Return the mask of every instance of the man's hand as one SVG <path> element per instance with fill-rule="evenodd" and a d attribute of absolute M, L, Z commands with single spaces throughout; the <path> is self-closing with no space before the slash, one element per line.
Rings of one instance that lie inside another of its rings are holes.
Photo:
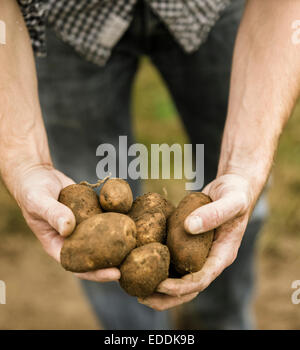
<path fill-rule="evenodd" d="M 1 19 L 5 21 L 7 29 L 7 44 L 0 47 L 0 174 L 6 186 L 18 203 L 28 224 L 42 244 L 47 253 L 59 262 L 60 258 L 60 251 L 63 244 L 63 238 L 71 234 L 75 226 L 75 219 L 71 210 L 57 201 L 61 189 L 75 182 L 53 168 L 39 102 L 37 80 L 31 43 L 28 32 L 19 7 L 16 0 L 0 1 Z M 80 278 L 101 282 L 117 280 L 121 277 L 118 269 L 111 268 L 76 275 Z"/>
<path fill-rule="evenodd" d="M 207 260 L 201 271 L 191 274 L 186 275 L 180 279 L 167 279 L 160 284 L 157 289 L 157 293 L 139 302 L 158 310 L 165 310 L 191 300 L 197 296 L 204 289 L 227 267 L 232 264 L 235 259 L 254 204 L 254 198 L 256 198 L 256 194 L 252 193 L 250 183 L 240 175 L 228 174 L 219 177 L 207 186 L 203 191 L 212 198 L 213 202 L 197 209 L 186 218 L 185 223 L 185 229 L 192 234 L 200 234 L 210 230 L 216 228 L 214 241 Z"/>
<path fill-rule="evenodd" d="M 64 238 L 71 234 L 74 229 L 76 224 L 74 215 L 70 209 L 57 201 L 60 191 L 65 187 L 75 182 L 57 170 L 49 166 L 36 166 L 28 169 L 21 174 L 21 178 L 16 185 L 14 193 L 27 223 L 40 241 L 45 251 L 57 261 L 60 262 L 60 252 L 63 244 Z M 119 270 L 115 268 L 109 268 L 91 272 L 76 274 L 78 278 L 101 282 L 118 280 L 120 276 Z"/>
<path fill-rule="evenodd" d="M 248 0 L 236 41 L 232 70 L 228 112 L 223 137 L 217 178 L 205 188 L 204 192 L 210 196 L 214 202 L 198 209 L 186 219 L 185 228 L 195 235 L 216 227 L 216 235 L 208 258 L 201 271 L 185 276 L 181 279 L 167 279 L 160 284 L 155 295 L 140 301 L 158 310 L 165 310 L 192 299 L 205 288 L 228 266 L 234 261 L 252 210 L 268 178 L 281 132 L 290 115 L 300 92 L 300 47 L 294 44 L 291 38 L 291 24 L 296 20 L 295 16 L 300 13 L 300 2 L 296 0 L 277 1 Z"/>

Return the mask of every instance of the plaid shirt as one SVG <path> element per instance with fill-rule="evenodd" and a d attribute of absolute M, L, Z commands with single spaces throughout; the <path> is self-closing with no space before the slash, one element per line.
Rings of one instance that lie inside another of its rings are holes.
<path fill-rule="evenodd" d="M 59 37 L 71 46 L 88 60 L 100 65 L 104 65 L 110 55 L 112 49 L 132 22 L 134 4 L 139 0 L 18 0 L 32 41 L 33 48 L 37 55 L 46 56 L 46 38 L 45 29 L 47 24 L 53 27 Z M 167 26 L 174 37 L 187 53 L 195 51 L 206 38 L 209 32 L 219 17 L 220 12 L 233 0 L 146 0 L 154 11 Z"/>

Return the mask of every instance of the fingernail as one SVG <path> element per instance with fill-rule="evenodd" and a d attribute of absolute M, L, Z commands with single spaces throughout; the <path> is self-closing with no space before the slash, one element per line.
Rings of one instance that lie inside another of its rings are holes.
<path fill-rule="evenodd" d="M 120 279 L 121 277 L 121 275 L 119 271 L 117 271 L 113 273 L 111 277 L 112 278 L 116 281 Z"/>
<path fill-rule="evenodd" d="M 120 279 L 120 273 L 112 271 L 108 273 L 108 272 L 102 270 L 98 270 L 97 272 L 96 270 L 96 278 L 100 280 L 103 279 L 107 280 L 108 281 L 116 281 Z"/>
<path fill-rule="evenodd" d="M 58 220 L 58 230 L 61 235 L 64 235 L 66 221 L 65 218 L 61 217 Z"/>
<path fill-rule="evenodd" d="M 188 220 L 187 225 L 190 232 L 194 234 L 201 232 L 203 226 L 203 222 L 201 217 L 197 216 L 191 216 Z"/>
<path fill-rule="evenodd" d="M 162 287 L 157 287 L 156 291 L 160 293 L 166 293 L 167 289 L 166 291 L 166 288 Z"/>

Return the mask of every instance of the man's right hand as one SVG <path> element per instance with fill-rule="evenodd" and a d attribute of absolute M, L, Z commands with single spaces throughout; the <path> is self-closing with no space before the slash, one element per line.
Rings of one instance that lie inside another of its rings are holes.
<path fill-rule="evenodd" d="M 49 166 L 44 166 L 40 165 L 30 168 L 21 174 L 21 179 L 15 184 L 15 188 L 13 192 L 20 207 L 24 217 L 28 225 L 40 241 L 45 251 L 58 262 L 60 262 L 60 253 L 64 239 L 72 233 L 76 225 L 75 218 L 72 212 L 69 208 L 57 201 L 60 191 L 65 187 L 75 182 L 59 171 Z M 109 268 L 91 272 L 75 274 L 78 278 L 101 282 L 114 281 L 120 279 L 120 271 L 116 268 Z"/>
<path fill-rule="evenodd" d="M 9 190 L 16 199 L 29 226 L 40 241 L 47 253 L 60 262 L 60 251 L 65 237 L 71 234 L 75 227 L 75 219 L 71 210 L 57 201 L 61 189 L 74 182 L 51 166 L 51 159 L 38 96 L 38 86 L 33 53 L 29 34 L 19 7 L 16 0 L 12 1 L 0 1 L 1 20 L 5 21 L 7 29 L 7 44 L 1 46 L 0 53 L 0 175 Z M 76 275 L 80 278 L 101 282 L 117 280 L 121 277 L 119 270 L 115 268 L 110 268 Z"/>

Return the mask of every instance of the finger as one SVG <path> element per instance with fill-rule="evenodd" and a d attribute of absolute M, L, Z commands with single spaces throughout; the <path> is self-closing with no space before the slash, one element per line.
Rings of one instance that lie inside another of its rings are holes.
<path fill-rule="evenodd" d="M 106 282 L 117 281 L 119 280 L 121 276 L 120 271 L 116 268 L 109 268 L 105 269 L 100 269 L 100 270 L 83 273 L 74 273 L 75 276 L 81 279 L 98 282 Z"/>
<path fill-rule="evenodd" d="M 185 276 L 180 279 L 169 278 L 160 283 L 158 287 L 157 288 L 157 292 L 171 296 L 175 296 L 179 297 L 188 293 L 188 292 L 185 291 L 189 289 L 188 288 L 192 289 L 192 287 L 198 288 L 199 284 L 194 279 L 186 281 L 185 277 L 190 275 L 190 274 Z M 195 273 L 192 275 L 195 276 Z"/>
<path fill-rule="evenodd" d="M 239 243 L 234 241 L 227 243 L 219 243 L 216 241 L 213 245 L 210 253 L 202 269 L 198 272 L 186 275 L 181 279 L 167 279 L 158 286 L 157 291 L 172 296 L 181 296 L 190 294 L 196 292 L 200 292 L 207 288 L 210 283 L 218 276 L 222 273 L 225 268 L 232 264 L 236 257 L 239 246 Z"/>
<path fill-rule="evenodd" d="M 67 176 L 63 173 L 56 169 L 54 169 L 54 171 L 58 176 L 63 188 L 64 188 L 70 185 L 75 184 L 74 180 Z"/>
<path fill-rule="evenodd" d="M 70 235 L 73 231 L 76 225 L 76 223 L 74 215 L 70 208 L 62 204 L 52 197 L 46 193 L 31 193 L 28 199 L 31 203 L 28 203 L 28 208 L 29 213 L 44 220 L 60 234 L 60 235 L 65 237 Z"/>
<path fill-rule="evenodd" d="M 197 234 L 209 231 L 218 227 L 225 223 L 244 211 L 247 205 L 247 199 L 243 193 L 234 192 L 220 199 L 196 209 L 185 219 L 184 226 L 186 231 L 192 234 Z"/>
<path fill-rule="evenodd" d="M 195 298 L 198 294 L 199 293 L 192 293 L 194 294 L 187 295 L 180 297 L 175 297 L 157 293 L 156 293 L 151 296 L 144 299 L 142 299 L 138 298 L 139 303 L 154 309 L 158 311 L 163 311 L 174 307 L 190 301 Z"/>
<path fill-rule="evenodd" d="M 42 245 L 45 251 L 53 258 L 58 262 L 60 263 L 60 253 L 63 245 L 64 239 L 64 238 L 59 235 L 58 235 L 56 231 L 50 227 L 50 225 L 43 221 L 41 221 L 38 226 L 39 228 L 39 232 L 35 232 L 35 233 Z"/>
<path fill-rule="evenodd" d="M 40 201 L 39 205 L 40 207 L 40 216 L 52 226 L 60 235 L 64 237 L 68 236 L 72 233 L 75 228 L 76 222 L 74 215 L 70 208 L 60 203 L 52 197 L 43 197 Z"/>

